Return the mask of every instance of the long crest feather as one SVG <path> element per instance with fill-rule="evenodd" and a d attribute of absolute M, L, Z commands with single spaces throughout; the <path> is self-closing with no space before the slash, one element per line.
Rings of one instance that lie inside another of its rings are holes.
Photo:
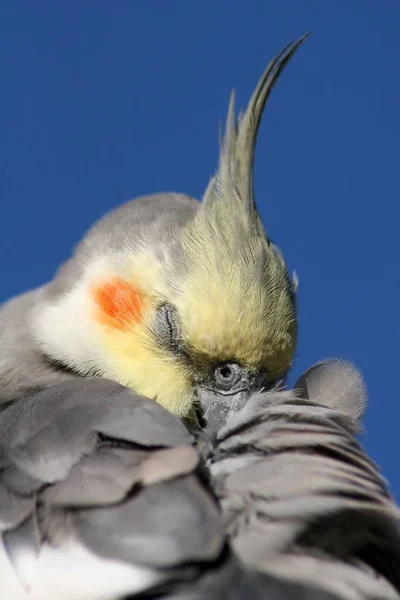
<path fill-rule="evenodd" d="M 244 210 L 252 220 L 258 221 L 254 213 L 257 213 L 253 191 L 253 171 L 256 140 L 263 112 L 268 99 L 281 74 L 293 56 L 309 35 L 308 32 L 297 41 L 291 42 L 269 63 L 260 80 L 250 100 L 246 111 L 239 114 L 237 123 L 235 119 L 235 91 L 231 94 L 227 117 L 224 137 L 221 145 L 220 162 L 217 174 L 211 181 L 202 200 L 206 206 L 222 196 L 227 200 L 227 196 L 238 200 Z"/>

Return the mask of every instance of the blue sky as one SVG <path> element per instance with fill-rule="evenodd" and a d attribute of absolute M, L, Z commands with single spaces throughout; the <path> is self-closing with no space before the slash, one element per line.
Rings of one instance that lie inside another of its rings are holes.
<path fill-rule="evenodd" d="M 344 3 L 333 0 L 241 0 L 180 0 L 112 1 L 92 0 L 27 1 L 14 0 L 0 5 L 0 207 L 0 243 L 1 261 L 0 301 L 47 281 L 91 223 L 109 209 L 136 195 L 166 190 L 182 191 L 200 197 L 216 166 L 218 121 L 225 116 L 230 90 L 235 86 L 239 105 L 244 105 L 267 62 L 289 41 L 310 30 L 313 34 L 289 65 L 274 93 L 261 127 L 256 160 L 256 198 L 268 233 L 282 247 L 290 265 L 299 275 L 300 342 L 293 377 L 319 358 L 339 355 L 354 361 L 361 368 L 369 387 L 370 401 L 365 423 L 368 433 L 363 443 L 389 479 L 396 496 L 400 499 L 400 476 L 398 465 L 400 400 L 397 386 L 400 328 L 399 240 L 400 193 L 399 156 L 400 130 L 399 36 L 400 6 L 397 0 L 352 0 Z"/>

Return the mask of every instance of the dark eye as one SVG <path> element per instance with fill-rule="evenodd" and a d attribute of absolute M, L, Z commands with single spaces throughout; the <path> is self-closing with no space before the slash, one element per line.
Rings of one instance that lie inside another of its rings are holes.
<path fill-rule="evenodd" d="M 241 380 L 243 376 L 243 369 L 236 363 L 233 362 L 229 363 L 222 363 L 216 366 L 214 370 L 214 375 L 215 383 L 217 387 L 223 390 L 228 390 L 235 387 Z"/>
<path fill-rule="evenodd" d="M 163 343 L 170 346 L 173 345 L 177 345 L 180 334 L 179 319 L 175 308 L 169 304 L 165 304 L 157 309 L 155 328 L 158 336 Z"/>

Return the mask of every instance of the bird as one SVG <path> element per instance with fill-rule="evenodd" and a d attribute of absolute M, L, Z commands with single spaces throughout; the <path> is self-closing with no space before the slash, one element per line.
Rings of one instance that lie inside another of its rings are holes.
<path fill-rule="evenodd" d="M 322 361 L 309 368 L 289 391 L 285 386 L 297 343 L 297 276 L 290 276 L 282 253 L 266 234 L 254 200 L 253 167 L 256 139 L 264 107 L 280 75 L 308 35 L 286 46 L 267 66 L 245 110 L 236 120 L 232 93 L 217 171 L 207 186 L 201 203 L 183 194 L 165 193 L 136 199 L 112 211 L 92 227 L 50 283 L 6 302 L 0 310 L 0 597 L 10 600 L 129 600 L 146 597 L 168 600 L 295 600 L 394 600 L 400 598 L 400 548 L 399 511 L 387 484 L 356 438 L 366 403 L 366 391 L 361 375 L 352 365 L 340 360 Z"/>
<path fill-rule="evenodd" d="M 134 199 L 113 210 L 95 223 L 49 283 L 9 300 L 0 308 L 0 405 L 3 409 L 11 403 L 55 384 L 75 378 L 103 378 L 111 380 L 155 401 L 180 418 L 195 425 L 213 418 L 223 421 L 228 411 L 241 408 L 254 391 L 271 388 L 284 381 L 295 355 L 297 339 L 296 276 L 290 276 L 282 252 L 268 237 L 256 208 L 253 186 L 253 166 L 256 140 L 263 111 L 272 90 L 289 61 L 305 40 L 307 35 L 289 44 L 270 62 L 257 85 L 245 111 L 235 118 L 235 95 L 232 91 L 216 174 L 210 179 L 201 202 L 183 194 L 163 193 Z"/>
<path fill-rule="evenodd" d="M 365 406 L 365 387 L 357 369 L 342 360 L 320 362 L 306 371 L 292 390 L 272 390 L 252 395 L 243 409 L 230 411 L 223 425 L 216 419 L 210 428 L 192 433 L 181 420 L 157 403 L 105 378 L 68 379 L 9 405 L 0 415 L 0 597 L 9 600 L 124 600 L 147 597 L 162 600 L 296 600 L 392 600 L 400 598 L 400 551 L 399 512 L 379 471 L 354 438 Z"/>

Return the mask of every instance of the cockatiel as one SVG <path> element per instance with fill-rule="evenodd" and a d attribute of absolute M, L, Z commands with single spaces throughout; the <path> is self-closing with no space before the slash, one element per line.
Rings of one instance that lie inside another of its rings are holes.
<path fill-rule="evenodd" d="M 221 147 L 218 170 L 208 185 L 201 203 L 185 195 L 168 193 L 145 197 L 127 203 L 104 217 L 85 236 L 70 259 L 63 265 L 49 284 L 11 300 L 0 310 L 0 402 L 3 406 L 54 384 L 77 377 L 103 377 L 114 381 L 157 402 L 182 419 L 192 420 L 196 410 L 204 415 L 218 413 L 221 417 L 233 408 L 240 408 L 253 391 L 269 388 L 285 377 L 295 353 L 297 334 L 296 303 L 296 282 L 291 280 L 282 253 L 267 237 L 255 205 L 253 189 L 253 164 L 256 139 L 263 110 L 271 91 L 288 62 L 304 40 L 306 36 L 285 47 L 267 67 L 252 96 L 246 111 L 235 122 L 233 93 L 230 101 L 225 134 Z"/>
<path fill-rule="evenodd" d="M 0 563 L 0 597 L 9 600 L 124 600 L 147 597 L 181 600 L 394 600 L 400 596 L 400 548 L 399 513 L 376 466 L 369 460 L 354 437 L 363 408 L 364 390 L 359 375 L 344 363 L 318 363 L 300 379 L 293 392 L 277 391 L 275 384 L 285 378 L 296 348 L 296 282 L 290 279 L 282 254 L 266 235 L 255 207 L 252 182 L 255 142 L 264 106 L 281 72 L 305 38 L 287 46 L 268 66 L 245 111 L 235 123 L 232 95 L 218 169 L 208 186 L 201 204 L 182 194 L 162 194 L 135 200 L 110 213 L 90 230 L 73 255 L 49 284 L 10 301 L 0 310 Z M 193 422 L 195 414 L 208 425 L 193 438 L 180 419 Z"/>

